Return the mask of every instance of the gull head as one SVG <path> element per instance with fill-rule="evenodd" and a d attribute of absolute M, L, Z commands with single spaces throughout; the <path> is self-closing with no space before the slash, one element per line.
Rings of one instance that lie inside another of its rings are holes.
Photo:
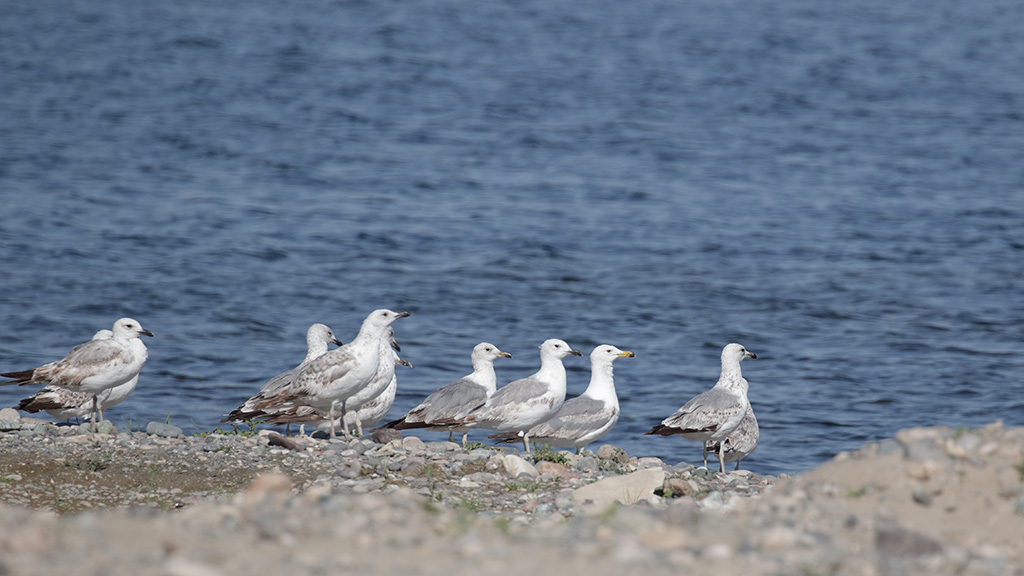
<path fill-rule="evenodd" d="M 572 348 L 565 342 L 559 339 L 550 339 L 545 341 L 540 345 L 541 355 L 542 359 L 550 357 L 550 358 L 561 359 L 568 355 L 583 356 L 580 351 Z"/>
<path fill-rule="evenodd" d="M 746 350 L 745 347 L 737 343 L 731 343 L 724 347 L 721 357 L 723 364 L 727 362 L 733 362 L 737 364 L 746 358 L 758 358 L 755 354 Z"/>
<path fill-rule="evenodd" d="M 320 323 L 312 324 L 307 331 L 307 342 L 313 341 L 327 343 L 332 343 L 341 347 L 342 342 L 336 338 L 331 329 L 327 326 Z"/>
<path fill-rule="evenodd" d="M 395 321 L 410 315 L 410 312 L 396 312 L 386 309 L 377 309 L 370 313 L 364 321 L 363 326 L 377 330 L 383 333 L 384 328 L 391 325 Z"/>
<path fill-rule="evenodd" d="M 134 319 L 125 317 L 120 319 L 114 323 L 112 332 L 115 337 L 124 338 L 137 338 L 142 335 L 153 337 L 154 333 L 141 327 L 140 323 Z"/>
<path fill-rule="evenodd" d="M 483 341 L 475 346 L 471 354 L 471 358 L 475 364 L 477 360 L 492 361 L 499 357 L 508 358 L 512 358 L 512 354 L 502 351 L 492 344 Z"/>
<path fill-rule="evenodd" d="M 590 356 L 592 364 L 610 364 L 619 358 L 626 357 L 635 357 L 636 355 L 630 351 L 623 351 L 612 345 L 600 345 L 593 350 Z"/>

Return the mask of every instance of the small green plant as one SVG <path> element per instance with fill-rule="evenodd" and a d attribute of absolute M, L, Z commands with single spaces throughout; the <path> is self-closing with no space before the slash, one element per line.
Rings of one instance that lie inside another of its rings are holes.
<path fill-rule="evenodd" d="M 475 498 L 471 498 L 461 497 L 459 503 L 459 508 L 471 512 L 478 512 L 483 509 L 483 505 L 479 500 Z"/>
<path fill-rule="evenodd" d="M 516 482 L 514 481 L 506 483 L 506 487 L 511 491 L 516 491 L 520 490 L 530 492 L 539 490 L 544 485 L 538 481 L 530 481 Z"/>
<path fill-rule="evenodd" d="M 1019 478 L 1023 483 L 1024 481 L 1024 460 L 1022 460 L 1018 465 L 1017 463 L 1016 468 L 1019 474 Z"/>
<path fill-rule="evenodd" d="M 847 497 L 853 499 L 859 498 L 863 496 L 867 493 L 867 486 L 862 486 L 858 488 L 852 488 L 848 489 L 847 493 Z"/>
<path fill-rule="evenodd" d="M 493 521 L 498 530 L 507 535 L 510 531 L 510 520 L 506 517 L 501 516 L 499 517 L 495 517 Z"/>
<path fill-rule="evenodd" d="M 568 458 L 563 454 L 551 449 L 547 444 L 539 446 L 534 446 L 530 458 L 532 462 L 536 464 L 541 461 L 547 461 L 564 465 L 568 463 Z"/>
<path fill-rule="evenodd" d="M 112 455 L 108 453 L 101 453 L 83 457 L 79 457 L 63 461 L 65 466 L 75 468 L 82 471 L 99 472 L 109 467 L 112 462 Z"/>
<path fill-rule="evenodd" d="M 14 478 L 12 478 L 8 476 L 2 476 L 4 477 L 0 477 L 0 483 L 9 484 L 15 482 Z"/>

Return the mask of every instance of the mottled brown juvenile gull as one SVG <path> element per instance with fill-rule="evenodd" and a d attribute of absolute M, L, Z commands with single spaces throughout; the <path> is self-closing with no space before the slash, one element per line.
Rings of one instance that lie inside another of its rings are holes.
<path fill-rule="evenodd" d="M 636 357 L 632 351 L 623 351 L 612 345 L 600 345 L 591 352 L 591 378 L 588 388 L 579 396 L 567 400 L 553 417 L 530 428 L 528 434 L 535 444 L 545 444 L 558 448 L 573 447 L 579 453 L 584 447 L 606 435 L 617 422 L 619 415 L 619 405 L 614 385 L 613 372 L 613 362 L 620 357 Z M 500 438 L 502 442 L 511 443 L 519 440 L 519 435 L 511 432 L 489 436 L 492 438 Z"/>
<path fill-rule="evenodd" d="M 747 351 L 741 344 L 729 343 L 723 350 L 721 356 L 721 375 L 715 386 L 686 402 L 679 410 L 646 433 L 648 435 L 680 435 L 687 439 L 703 442 L 719 442 L 720 471 L 724 473 L 724 441 L 740 424 L 749 406 L 746 382 L 741 375 L 740 362 L 745 358 L 757 358 L 754 354 Z"/>
<path fill-rule="evenodd" d="M 541 366 L 537 372 L 526 378 L 514 381 L 498 390 L 479 408 L 470 413 L 460 422 L 448 423 L 508 432 L 521 432 L 525 450 L 531 452 L 528 430 L 533 426 L 553 416 L 564 404 L 566 389 L 566 373 L 561 359 L 570 354 L 578 356 L 583 355 L 560 339 L 548 339 L 540 346 Z"/>
<path fill-rule="evenodd" d="M 511 354 L 502 351 L 492 344 L 483 342 L 476 345 L 471 353 L 472 373 L 446 385 L 433 392 L 421 403 L 399 419 L 388 423 L 385 427 L 399 429 L 426 428 L 437 431 L 448 431 L 450 440 L 452 431 L 463 433 L 463 446 L 467 443 L 468 428 L 456 425 L 444 425 L 439 422 L 459 422 L 471 411 L 482 406 L 496 390 L 496 377 L 493 362 L 498 357 L 511 358 Z"/>
<path fill-rule="evenodd" d="M 759 441 L 759 427 L 755 416 L 752 407 L 748 407 L 746 414 L 738 427 L 725 440 L 724 454 L 726 462 L 736 462 L 735 470 L 739 469 L 740 461 L 755 449 Z M 709 452 L 717 457 L 721 448 L 718 442 L 712 441 L 706 441 L 704 445 L 704 466 L 707 467 L 707 459 Z"/>
<path fill-rule="evenodd" d="M 313 360 L 328 352 L 330 342 L 341 347 L 342 342 L 337 339 L 330 328 L 324 324 L 316 323 L 308 327 L 306 336 L 307 354 L 299 365 L 272 378 L 265 383 L 258 392 L 221 420 L 221 422 L 251 420 L 273 411 L 273 407 L 269 406 L 263 410 L 256 409 L 257 405 L 264 402 L 267 398 L 276 397 L 294 382 L 301 370 Z"/>
<path fill-rule="evenodd" d="M 376 377 L 379 362 L 381 341 L 385 336 L 386 329 L 396 320 L 408 316 L 408 312 L 395 312 L 385 309 L 379 309 L 370 313 L 363 322 L 357 336 L 352 341 L 313 360 L 301 369 L 294 382 L 279 393 L 256 404 L 255 409 L 264 410 L 290 402 L 309 405 L 326 414 L 331 422 L 331 437 L 337 436 L 334 424 L 346 411 L 346 401 L 371 382 Z"/>
<path fill-rule="evenodd" d="M 138 376 L 148 356 L 148 351 L 140 339 L 141 335 L 153 336 L 152 332 L 142 328 L 138 321 L 130 318 L 122 318 L 114 323 L 111 338 L 94 339 L 74 347 L 65 358 L 30 370 L 0 374 L 16 380 L 0 383 L 0 385 L 16 384 L 21 385 L 44 384 L 91 395 L 92 424 L 95 431 L 99 407 L 98 394 L 126 383 Z"/>
<path fill-rule="evenodd" d="M 69 420 L 73 418 L 82 418 L 90 415 L 92 410 L 92 396 L 86 393 L 72 391 L 54 386 L 48 385 L 38 392 L 20 402 L 16 408 L 33 414 L 44 410 L 53 417 L 59 420 Z M 98 421 L 102 421 L 104 412 L 110 408 L 124 401 L 135 390 L 138 380 L 138 374 L 124 384 L 105 390 L 97 395 L 98 405 Z M 97 331 L 92 340 L 112 338 L 114 333 L 110 330 L 105 329 Z"/>

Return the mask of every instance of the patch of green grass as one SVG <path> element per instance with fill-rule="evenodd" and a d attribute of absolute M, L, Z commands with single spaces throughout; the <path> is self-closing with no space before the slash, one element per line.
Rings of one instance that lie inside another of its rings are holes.
<path fill-rule="evenodd" d="M 64 465 L 84 471 L 97 472 L 101 471 L 109 467 L 112 462 L 112 455 L 108 453 L 99 453 L 65 460 Z"/>
<path fill-rule="evenodd" d="M 500 517 L 495 517 L 493 521 L 498 530 L 507 535 L 510 531 L 510 520 L 506 517 Z"/>
<path fill-rule="evenodd" d="M 478 512 L 483 509 L 483 505 L 479 500 L 475 498 L 471 498 L 461 497 L 459 503 L 459 508 L 470 512 Z"/>
<path fill-rule="evenodd" d="M 862 486 L 858 488 L 852 488 L 848 489 L 847 493 L 847 497 L 853 499 L 859 498 L 865 495 L 868 490 L 867 486 Z"/>
<path fill-rule="evenodd" d="M 6 484 L 10 484 L 16 481 L 12 478 L 7 476 L 2 476 L 4 477 L 0 477 L 0 483 Z"/>
<path fill-rule="evenodd" d="M 539 446 L 534 446 L 532 452 L 529 456 L 530 460 L 535 464 L 541 461 L 547 461 L 559 464 L 566 465 L 568 462 L 568 458 L 563 454 L 550 448 L 547 444 Z"/>
<path fill-rule="evenodd" d="M 512 491 L 516 491 L 520 490 L 530 492 L 539 490 L 544 485 L 538 481 L 525 481 L 521 482 L 513 481 L 506 483 L 506 488 Z"/>

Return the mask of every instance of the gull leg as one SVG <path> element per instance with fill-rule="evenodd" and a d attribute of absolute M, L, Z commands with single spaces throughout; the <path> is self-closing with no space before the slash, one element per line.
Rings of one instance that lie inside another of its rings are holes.
<path fill-rule="evenodd" d="M 462 443 L 464 449 L 469 447 L 468 446 L 468 431 L 463 434 Z M 451 432 L 450 434 L 450 439 L 451 437 Z"/>
<path fill-rule="evenodd" d="M 725 473 L 724 462 L 725 441 L 723 440 L 720 444 L 719 452 L 720 468 L 720 472 Z"/>
<path fill-rule="evenodd" d="M 449 429 L 449 442 L 453 442 L 453 433 L 451 429 Z M 465 441 L 465 437 L 464 435 L 463 443 L 464 447 L 466 443 Z"/>
<path fill-rule="evenodd" d="M 530 446 L 528 433 L 524 433 L 523 438 L 526 453 L 531 453 L 531 448 Z"/>
<path fill-rule="evenodd" d="M 94 433 L 98 431 L 97 421 L 96 417 L 98 409 L 98 400 L 97 395 L 94 394 L 92 398 L 92 425 Z"/>
<path fill-rule="evenodd" d="M 290 423 L 288 424 L 286 424 L 286 436 L 290 436 Z"/>
<path fill-rule="evenodd" d="M 739 460 L 737 460 L 736 465 L 734 469 L 734 471 L 739 469 L 741 459 Z"/>
<path fill-rule="evenodd" d="M 352 437 L 350 433 L 347 425 L 344 421 L 344 416 L 347 412 L 347 407 L 345 402 L 343 401 L 341 411 L 341 422 L 343 430 L 344 438 L 349 441 Z"/>
<path fill-rule="evenodd" d="M 705 447 L 702 449 L 703 455 L 704 468 L 707 468 L 708 456 L 709 453 L 707 449 L 705 444 Z"/>
<path fill-rule="evenodd" d="M 333 402 L 329 411 L 328 416 L 330 420 L 330 438 L 336 438 L 336 434 L 334 414 L 334 405 Z"/>
<path fill-rule="evenodd" d="M 362 437 L 363 435 L 363 430 L 361 422 L 361 418 L 359 417 L 358 410 L 355 414 L 356 421 L 356 425 L 358 436 Z"/>

